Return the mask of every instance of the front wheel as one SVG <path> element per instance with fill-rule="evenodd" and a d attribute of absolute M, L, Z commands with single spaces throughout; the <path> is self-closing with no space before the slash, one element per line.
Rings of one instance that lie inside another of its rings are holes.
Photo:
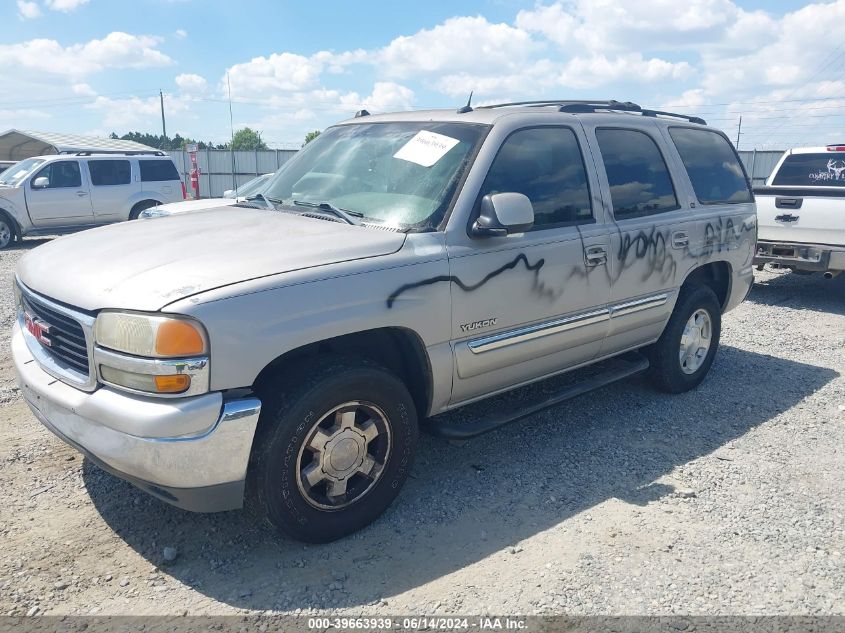
<path fill-rule="evenodd" d="M 650 376 L 656 387 L 670 393 L 680 393 L 694 388 L 700 384 L 709 372 L 719 344 L 721 323 L 721 309 L 717 297 L 711 288 L 702 285 L 689 288 L 682 288 L 674 310 L 660 339 L 647 350 L 650 363 Z"/>
<path fill-rule="evenodd" d="M 4 214 L 0 213 L 0 250 L 4 249 L 10 245 L 14 240 L 15 234 L 11 222 Z"/>
<path fill-rule="evenodd" d="M 409 473 L 416 445 L 418 432 L 414 403 L 404 384 L 386 369 L 365 360 L 340 357 L 327 357 L 297 368 L 296 374 L 284 374 L 262 388 L 263 407 L 251 463 L 247 504 L 276 528 L 297 539 L 310 542 L 330 542 L 363 528 L 382 514 L 398 494 Z"/>

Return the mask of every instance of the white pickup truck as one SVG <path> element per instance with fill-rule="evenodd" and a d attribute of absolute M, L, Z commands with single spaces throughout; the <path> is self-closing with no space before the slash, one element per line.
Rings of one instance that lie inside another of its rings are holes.
<path fill-rule="evenodd" d="M 829 279 L 839 275 L 845 268 L 845 145 L 793 149 L 784 153 L 764 187 L 755 189 L 758 218 L 758 240 L 754 262 L 760 270 L 767 263 L 801 273 L 821 272 Z"/>

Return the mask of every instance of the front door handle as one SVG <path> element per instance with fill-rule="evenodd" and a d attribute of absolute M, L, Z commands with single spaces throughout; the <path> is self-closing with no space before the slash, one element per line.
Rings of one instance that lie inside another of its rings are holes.
<path fill-rule="evenodd" d="M 87 192 L 81 191 L 77 191 L 79 192 L 76 192 L 78 197 L 84 197 L 88 195 Z"/>
<path fill-rule="evenodd" d="M 607 260 L 607 252 L 603 246 L 591 246 L 584 249 L 585 262 L 588 267 L 593 267 L 606 264 Z"/>
<path fill-rule="evenodd" d="M 687 233 L 683 231 L 679 231 L 672 234 L 672 246 L 675 248 L 683 248 L 689 245 L 689 237 Z"/>

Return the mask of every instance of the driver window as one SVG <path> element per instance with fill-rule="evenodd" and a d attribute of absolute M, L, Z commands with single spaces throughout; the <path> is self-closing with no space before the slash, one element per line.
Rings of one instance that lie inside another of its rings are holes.
<path fill-rule="evenodd" d="M 45 188 L 63 188 L 82 187 L 80 167 L 78 161 L 59 161 L 50 164 L 38 172 L 31 182 L 40 177 L 46 177 L 49 181 L 49 185 Z"/>
<path fill-rule="evenodd" d="M 508 137 L 499 150 L 491 166 L 481 190 L 478 201 L 487 194 L 510 192 L 522 193 L 530 199 L 535 213 L 534 230 L 594 222 L 587 176 L 580 148 L 574 132 L 568 128 L 543 127 L 519 130 Z"/>

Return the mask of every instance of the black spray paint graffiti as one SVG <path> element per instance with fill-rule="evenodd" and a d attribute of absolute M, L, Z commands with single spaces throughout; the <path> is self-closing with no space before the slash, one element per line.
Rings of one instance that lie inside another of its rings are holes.
<path fill-rule="evenodd" d="M 387 299 L 387 307 L 391 309 L 399 295 L 412 289 L 442 282 L 452 282 L 465 292 L 471 292 L 483 286 L 492 279 L 509 270 L 514 270 L 521 262 L 527 270 L 533 273 L 532 287 L 542 294 L 546 295 L 550 292 L 539 279 L 539 273 L 546 261 L 542 258 L 532 265 L 525 254 L 519 253 L 514 259 L 488 274 L 481 280 L 474 284 L 467 284 L 457 277 L 450 275 L 442 275 L 403 285 L 391 293 Z"/>
<path fill-rule="evenodd" d="M 620 242 L 617 257 L 619 264 L 616 268 L 615 275 L 617 282 L 623 272 L 637 261 L 646 259 L 647 267 L 643 275 L 643 282 L 655 273 L 659 273 L 663 282 L 667 281 L 673 278 L 677 270 L 677 263 L 673 255 L 667 247 L 666 237 L 653 226 L 648 233 L 642 230 L 635 234 L 628 233 L 619 235 Z M 630 257 L 633 252 L 633 258 Z"/>

